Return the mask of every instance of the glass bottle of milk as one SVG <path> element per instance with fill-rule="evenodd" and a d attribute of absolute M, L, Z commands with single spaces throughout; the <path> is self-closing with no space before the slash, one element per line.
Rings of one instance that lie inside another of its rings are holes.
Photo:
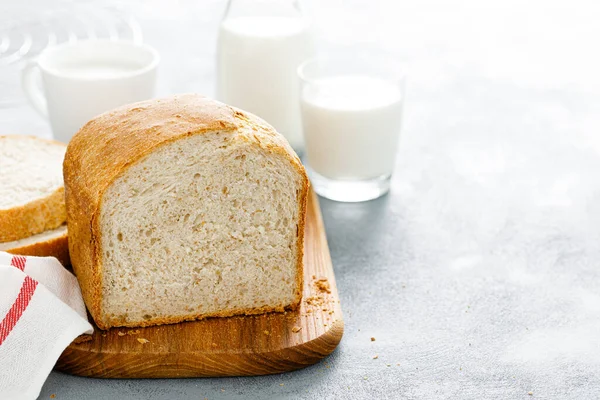
<path fill-rule="evenodd" d="M 296 72 L 298 65 L 315 54 L 315 49 L 309 30 L 309 25 L 301 10 L 297 1 L 279 0 L 230 0 L 220 28 L 217 52 L 217 98 L 226 103 L 255 114 L 267 121 L 279 132 L 284 135 L 296 152 L 302 153 L 304 148 L 298 99 L 299 87 Z"/>

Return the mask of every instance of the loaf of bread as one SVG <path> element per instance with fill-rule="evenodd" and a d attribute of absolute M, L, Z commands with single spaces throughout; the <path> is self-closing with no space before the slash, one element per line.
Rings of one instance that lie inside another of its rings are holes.
<path fill-rule="evenodd" d="M 65 157 L 64 170 L 71 263 L 80 283 L 86 304 L 98 327 L 105 329 L 116 326 L 145 326 L 220 316 L 280 311 L 297 306 L 301 298 L 303 274 L 302 263 L 306 203 L 309 183 L 301 162 L 283 137 L 264 121 L 253 115 L 198 95 L 181 95 L 174 97 L 137 103 L 108 112 L 87 123 L 71 140 Z"/>
<path fill-rule="evenodd" d="M 65 144 L 30 136 L 16 135 L 0 136 L 0 243 L 20 240 L 58 227 L 65 223 L 66 217 L 64 198 L 63 176 L 61 168 L 66 148 Z"/>

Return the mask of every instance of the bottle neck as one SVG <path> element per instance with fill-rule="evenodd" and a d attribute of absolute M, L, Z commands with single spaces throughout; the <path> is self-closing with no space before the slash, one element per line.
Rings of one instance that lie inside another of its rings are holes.
<path fill-rule="evenodd" d="M 223 19 L 242 17 L 276 17 L 303 18 L 303 13 L 299 0 L 228 0 L 227 6 Z"/>

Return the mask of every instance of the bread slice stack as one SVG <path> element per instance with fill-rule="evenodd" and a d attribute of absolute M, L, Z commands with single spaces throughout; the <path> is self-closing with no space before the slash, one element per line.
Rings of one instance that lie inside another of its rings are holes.
<path fill-rule="evenodd" d="M 66 146 L 61 143 L 23 135 L 0 136 L 0 250 L 15 254 L 42 256 L 56 256 L 64 265 L 69 263 L 62 167 Z"/>
<path fill-rule="evenodd" d="M 71 140 L 65 157 L 64 170 L 71 262 L 80 283 L 86 304 L 98 327 L 105 329 L 117 326 L 146 326 L 219 316 L 262 313 L 296 307 L 301 299 L 303 276 L 303 246 L 308 180 L 302 164 L 285 139 L 264 121 L 253 115 L 198 95 L 182 95 L 164 99 L 152 100 L 125 106 L 99 116 L 85 125 Z"/>

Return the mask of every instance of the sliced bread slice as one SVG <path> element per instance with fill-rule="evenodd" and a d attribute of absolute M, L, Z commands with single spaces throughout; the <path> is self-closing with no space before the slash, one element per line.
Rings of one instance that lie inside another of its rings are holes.
<path fill-rule="evenodd" d="M 0 243 L 13 241 L 26 238 L 39 233 L 57 228 L 66 222 L 66 212 L 64 200 L 64 189 L 62 173 L 62 167 L 66 146 L 61 143 L 29 136 L 18 135 L 0 136 Z"/>
<path fill-rule="evenodd" d="M 65 266 L 70 265 L 68 246 L 68 235 L 66 223 L 58 228 L 40 233 L 27 238 L 9 242 L 0 243 L 0 251 L 4 251 L 13 254 L 32 256 L 49 257 L 47 256 L 55 257 Z"/>

